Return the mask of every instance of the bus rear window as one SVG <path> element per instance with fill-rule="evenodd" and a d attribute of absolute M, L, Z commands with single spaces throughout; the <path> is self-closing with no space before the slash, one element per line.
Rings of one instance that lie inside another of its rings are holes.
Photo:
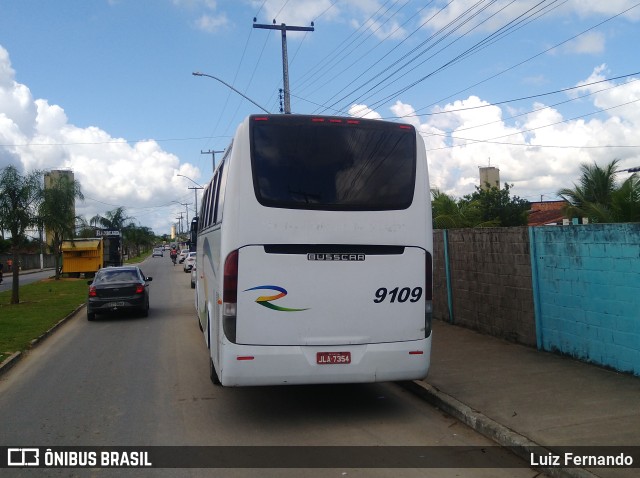
<path fill-rule="evenodd" d="M 261 205 L 283 208 L 331 210 L 395 210 L 408 208 L 412 203 L 415 185 L 416 163 L 416 141 L 415 130 L 411 127 L 382 121 L 360 120 L 347 121 L 343 118 L 278 115 L 251 121 L 251 157 L 255 194 Z"/>

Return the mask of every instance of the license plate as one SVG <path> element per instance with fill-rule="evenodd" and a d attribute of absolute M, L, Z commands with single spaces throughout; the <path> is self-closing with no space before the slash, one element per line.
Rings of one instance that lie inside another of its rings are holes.
<path fill-rule="evenodd" d="M 351 352 L 317 352 L 317 364 L 323 365 L 338 364 L 349 364 L 351 361 Z"/>
<path fill-rule="evenodd" d="M 114 308 L 121 307 L 125 306 L 125 302 L 121 301 L 122 302 L 113 302 L 107 303 L 105 307 L 110 308 Z"/>

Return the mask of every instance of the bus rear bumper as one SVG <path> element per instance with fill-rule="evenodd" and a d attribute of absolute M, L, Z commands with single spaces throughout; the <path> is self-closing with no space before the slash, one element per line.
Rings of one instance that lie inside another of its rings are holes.
<path fill-rule="evenodd" d="M 430 363 L 431 337 L 422 340 L 391 343 L 333 346 L 250 346 L 225 343 L 226 360 L 217 367 L 221 382 L 225 386 L 294 385 L 301 384 L 361 383 L 424 379 L 427 375 Z"/>

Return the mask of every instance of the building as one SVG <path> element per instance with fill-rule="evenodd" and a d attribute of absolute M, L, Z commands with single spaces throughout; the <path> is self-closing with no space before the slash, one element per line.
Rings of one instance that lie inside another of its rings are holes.
<path fill-rule="evenodd" d="M 531 226 L 554 225 L 562 225 L 565 218 L 564 209 L 569 203 L 566 201 L 560 200 L 562 201 L 552 201 L 530 202 L 531 208 L 528 215 L 528 225 Z"/>
<path fill-rule="evenodd" d="M 499 169 L 495 167 L 488 166 L 486 167 L 479 167 L 480 181 L 480 187 L 483 191 L 495 186 L 500 189 L 500 176 Z"/>

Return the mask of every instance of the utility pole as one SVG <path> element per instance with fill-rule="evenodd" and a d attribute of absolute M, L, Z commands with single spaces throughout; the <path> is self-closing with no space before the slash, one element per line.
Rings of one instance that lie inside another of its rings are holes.
<path fill-rule="evenodd" d="M 218 153 L 223 153 L 224 151 L 225 150 L 220 151 L 216 151 L 212 150 L 204 151 L 201 150 L 201 154 L 211 154 L 212 156 L 212 171 L 215 171 L 215 154 Z"/>
<path fill-rule="evenodd" d="M 286 31 L 314 31 L 314 23 L 312 22 L 310 27 L 292 26 L 287 26 L 286 24 L 276 25 L 275 18 L 273 21 L 273 25 L 265 24 L 255 24 L 256 20 L 254 17 L 254 23 L 253 28 L 276 30 L 280 30 L 282 37 L 282 51 L 283 73 L 284 105 L 284 114 L 291 114 L 290 101 L 290 91 L 289 84 L 288 63 L 287 48 L 286 37 Z"/>
<path fill-rule="evenodd" d="M 194 215 L 198 215 L 198 211 L 197 194 L 197 190 L 200 189 L 205 189 L 202 187 L 188 187 L 188 189 L 193 189 L 194 191 L 194 208 L 195 212 Z"/>

